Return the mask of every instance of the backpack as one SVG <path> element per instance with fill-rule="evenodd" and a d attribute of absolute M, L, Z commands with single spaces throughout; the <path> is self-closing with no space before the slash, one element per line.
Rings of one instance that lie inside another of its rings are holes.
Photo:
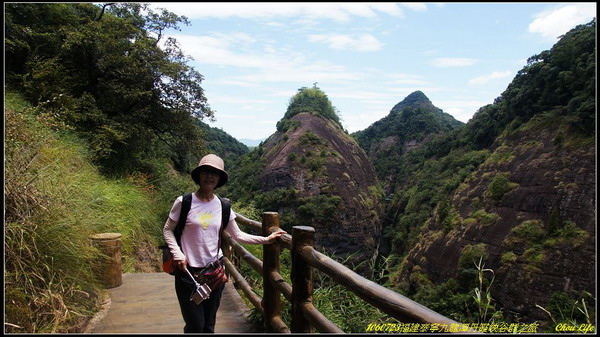
<path fill-rule="evenodd" d="M 192 193 L 183 194 L 182 203 L 179 220 L 174 232 L 175 237 L 178 245 L 181 246 L 181 236 L 185 227 L 185 223 L 188 214 L 191 208 L 192 197 Z M 158 248 L 162 248 L 162 258 L 163 262 L 162 267 L 163 271 L 168 273 L 174 276 L 176 268 L 173 257 L 167 245 L 163 245 Z M 227 227 L 231 212 L 231 205 L 229 199 L 219 197 L 222 207 L 222 213 L 221 226 L 219 232 L 219 240 L 218 247 L 220 248 L 221 239 L 223 230 Z"/>

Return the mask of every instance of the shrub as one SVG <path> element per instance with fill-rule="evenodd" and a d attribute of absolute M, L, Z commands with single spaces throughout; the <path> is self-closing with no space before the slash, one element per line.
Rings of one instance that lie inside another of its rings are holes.
<path fill-rule="evenodd" d="M 510 264 L 511 264 L 517 260 L 517 255 L 511 251 L 504 253 L 501 257 L 501 262 L 503 265 Z"/>
<path fill-rule="evenodd" d="M 298 89 L 298 93 L 291 98 L 286 112 L 281 122 L 290 119 L 297 114 L 305 112 L 310 113 L 315 113 L 333 121 L 337 124 L 341 126 L 337 110 L 332 104 L 325 93 L 315 85 L 311 88 L 307 88 L 305 87 Z"/>
<path fill-rule="evenodd" d="M 472 214 L 472 217 L 476 219 L 481 225 L 488 226 L 494 224 L 499 219 L 499 215 L 495 213 L 487 213 L 485 210 L 481 209 L 476 211 Z"/>
<path fill-rule="evenodd" d="M 595 312 L 593 307 L 588 307 L 590 303 L 595 303 L 595 299 L 593 295 L 586 291 L 578 292 L 571 291 L 573 292 L 556 292 L 552 293 L 549 300 L 546 308 L 538 304 L 535 306 L 547 313 L 554 325 L 548 328 L 549 332 L 555 332 L 554 328 L 559 324 L 563 323 L 575 327 L 585 324 L 592 326 L 595 324 Z"/>
<path fill-rule="evenodd" d="M 523 259 L 529 264 L 533 266 L 538 266 L 544 261 L 545 257 L 544 251 L 538 246 L 536 245 L 532 247 L 527 249 L 526 249 L 522 255 Z"/>
<path fill-rule="evenodd" d="M 566 220 L 562 228 L 559 229 L 558 228 L 554 236 L 546 241 L 547 244 L 562 243 L 567 243 L 571 244 L 576 247 L 580 245 L 588 238 L 590 234 L 586 231 L 578 227 L 574 222 Z"/>
<path fill-rule="evenodd" d="M 494 177 L 488 186 L 485 196 L 497 202 L 499 202 L 505 194 L 518 186 L 518 184 L 509 182 L 509 173 L 502 173 L 504 174 L 499 174 Z"/>
<path fill-rule="evenodd" d="M 477 262 L 481 259 L 486 260 L 488 256 L 486 252 L 486 245 L 483 243 L 475 245 L 467 245 L 462 249 L 461 254 L 459 258 L 458 264 L 459 268 L 466 269 L 471 269 L 475 268 Z"/>
<path fill-rule="evenodd" d="M 314 133 L 310 131 L 306 131 L 300 138 L 300 145 L 306 146 L 313 145 L 326 145 L 325 141 L 320 137 Z"/>
<path fill-rule="evenodd" d="M 303 198 L 299 200 L 301 206 L 298 207 L 298 212 L 302 220 L 310 223 L 329 224 L 333 221 L 331 217 L 332 214 L 336 214 L 341 203 L 342 199 L 338 196 L 332 196 L 318 195 L 318 196 Z"/>
<path fill-rule="evenodd" d="M 505 240 L 505 244 L 526 243 L 540 243 L 547 234 L 542 221 L 538 220 L 527 220 L 513 228 Z"/>

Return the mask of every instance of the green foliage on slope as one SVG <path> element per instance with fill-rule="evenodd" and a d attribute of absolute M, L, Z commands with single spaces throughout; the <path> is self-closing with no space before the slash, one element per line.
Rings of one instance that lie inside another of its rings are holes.
<path fill-rule="evenodd" d="M 282 120 L 277 123 L 277 131 L 284 132 L 290 128 L 291 118 L 296 115 L 304 112 L 317 114 L 333 121 L 341 127 L 341 123 L 336 109 L 332 104 L 325 93 L 315 85 L 311 88 L 307 88 L 305 87 L 298 89 L 298 93 L 291 98 L 286 112 Z"/>
<path fill-rule="evenodd" d="M 439 236 L 455 228 L 456 210 L 450 205 L 459 203 L 455 197 L 460 190 L 473 183 L 469 178 L 482 165 L 500 165 L 514 160 L 511 149 L 503 147 L 502 139 L 521 134 L 534 134 L 551 128 L 558 135 L 551 140 L 560 151 L 567 147 L 590 149 L 595 142 L 595 20 L 587 24 L 578 26 L 566 34 L 550 49 L 532 57 L 494 104 L 483 106 L 465 126 L 447 133 L 404 155 L 397 163 L 396 187 L 388 213 L 389 222 L 393 224 L 385 229 L 385 235 L 390 240 L 393 278 L 405 271 L 401 263 L 405 255 L 419 243 L 419 234 L 439 230 Z M 540 236 L 536 221 L 522 224 L 510 236 L 510 244 L 519 240 L 518 247 L 531 247 L 519 256 L 512 252 L 503 253 L 502 260 L 507 264 L 519 259 L 528 270 L 539 271 L 539 265 L 553 248 L 565 243 L 576 247 L 584 242 L 588 233 L 571 222 L 560 223 L 548 213 L 553 234 Z M 419 281 L 417 272 L 411 285 L 403 284 L 398 287 L 423 300 L 423 304 L 450 316 L 467 309 L 437 299 L 449 296 L 459 298 L 474 288 L 465 282 L 474 278 L 458 271 L 457 285 L 449 282 L 436 285 Z M 487 205 L 488 209 L 474 210 L 471 217 L 462 221 L 462 226 L 471 222 L 487 226 L 496 221 L 498 216 L 492 210 L 505 195 L 519 187 L 509 180 L 511 172 L 490 172 L 485 186 L 471 186 L 471 190 L 481 189 L 481 200 L 471 200 L 474 207 Z M 432 228 L 433 222 L 443 228 Z M 524 148 L 537 145 L 522 144 Z M 545 249 L 540 247 L 542 238 Z"/>
<path fill-rule="evenodd" d="M 216 154 L 224 159 L 226 170 L 230 171 L 235 168 L 240 157 L 249 152 L 248 147 L 221 129 L 219 128 L 211 127 L 207 124 L 199 121 L 200 128 L 203 132 L 203 141 L 208 151 L 208 152 Z"/>
<path fill-rule="evenodd" d="M 420 90 L 412 93 L 394 107 L 387 116 L 374 123 L 366 129 L 352 134 L 362 148 L 369 154 L 372 159 L 379 178 L 385 181 L 388 177 L 397 175 L 398 162 L 407 151 L 407 144 L 420 144 L 433 136 L 441 135 L 464 125 L 462 122 L 456 120 L 450 115 L 435 107 Z"/>
<path fill-rule="evenodd" d="M 103 177 L 89 159 L 89 152 L 82 141 L 71 133 L 55 132 L 47 125 L 47 121 L 17 95 L 9 93 L 5 99 L 5 270 L 6 294 L 5 331 L 20 333 L 78 332 L 97 309 L 102 296 L 102 288 L 93 270 L 99 252 L 91 246 L 89 236 L 96 233 L 117 232 L 122 234 L 122 257 L 124 273 L 139 270 L 152 270 L 157 261 L 145 260 L 146 253 L 155 253 L 165 215 L 164 206 L 154 198 L 153 187 L 138 174 L 114 180 Z"/>

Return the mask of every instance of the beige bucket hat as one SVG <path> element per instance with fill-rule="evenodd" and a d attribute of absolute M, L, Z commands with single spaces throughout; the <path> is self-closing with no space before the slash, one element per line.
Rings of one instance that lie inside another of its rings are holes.
<path fill-rule="evenodd" d="M 216 155 L 212 154 L 208 154 L 201 159 L 197 167 L 193 171 L 192 169 L 191 175 L 192 179 L 196 182 L 196 184 L 200 185 L 199 176 L 200 169 L 204 166 L 208 166 L 218 170 L 220 174 L 219 182 L 216 187 L 217 188 L 225 185 L 228 180 L 228 175 L 224 168 L 224 162 L 221 158 Z"/>

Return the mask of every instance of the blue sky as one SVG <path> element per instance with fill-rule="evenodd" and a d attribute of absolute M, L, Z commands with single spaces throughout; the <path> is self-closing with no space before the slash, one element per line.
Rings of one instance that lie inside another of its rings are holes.
<path fill-rule="evenodd" d="M 276 131 L 276 123 L 283 117 L 291 97 L 302 87 L 311 87 L 315 84 L 324 91 L 338 111 L 344 127 L 349 132 L 361 131 L 388 114 L 392 107 L 412 92 L 420 90 L 439 108 L 466 123 L 480 107 L 490 103 L 503 92 L 529 57 L 551 48 L 558 37 L 577 25 L 591 21 L 596 12 L 596 3 L 369 3 L 296 3 L 221 2 L 217 3 L 152 3 L 153 7 L 167 9 L 175 14 L 187 16 L 192 25 L 182 27 L 181 31 L 170 31 L 169 35 L 176 38 L 185 54 L 194 59 L 188 63 L 204 76 L 203 87 L 211 108 L 216 111 L 216 121 L 207 124 L 221 129 L 238 139 L 265 139 Z"/>

